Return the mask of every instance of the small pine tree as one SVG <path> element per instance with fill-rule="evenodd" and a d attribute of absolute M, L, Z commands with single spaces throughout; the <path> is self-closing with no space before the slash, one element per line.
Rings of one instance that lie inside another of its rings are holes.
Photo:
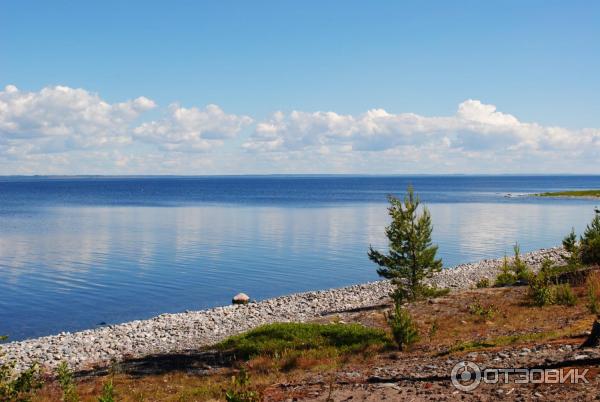
<path fill-rule="evenodd" d="M 597 214 L 592 221 L 587 227 L 580 241 L 581 255 L 581 259 L 584 264 L 600 264 L 600 214 Z"/>
<path fill-rule="evenodd" d="M 518 243 L 513 246 L 514 256 L 512 265 L 512 269 L 517 277 L 517 280 L 523 283 L 528 283 L 533 273 L 526 263 L 522 260 L 520 252 L 520 247 Z"/>
<path fill-rule="evenodd" d="M 402 308 L 401 303 L 397 301 L 395 304 L 394 314 L 388 315 L 388 320 L 392 333 L 394 339 L 400 351 L 405 350 L 417 341 L 419 336 L 417 328 L 410 314 L 406 309 Z"/>
<path fill-rule="evenodd" d="M 563 258 L 571 269 L 577 269 L 580 265 L 580 249 L 577 242 L 577 236 L 573 227 L 572 231 L 563 239 L 562 244 L 564 248 L 569 254 L 567 255 L 563 255 Z"/>
<path fill-rule="evenodd" d="M 100 397 L 98 398 L 98 402 L 115 402 L 116 399 L 114 387 L 112 378 L 108 382 L 104 383 Z"/>
<path fill-rule="evenodd" d="M 571 252 L 575 251 L 577 244 L 577 236 L 573 227 L 571 231 L 564 239 L 563 238 L 562 244 L 566 251 Z"/>
<path fill-rule="evenodd" d="M 433 230 L 430 213 L 425 207 L 419 215 L 418 210 L 420 202 L 418 197 L 414 193 L 412 186 L 409 186 L 403 202 L 392 196 L 387 197 L 391 205 L 387 210 L 393 221 L 386 229 L 386 235 L 389 241 L 389 254 L 385 255 L 370 246 L 368 254 L 369 258 L 381 267 L 376 270 L 379 275 L 392 281 L 396 288 L 393 295 L 394 299 L 405 299 L 414 300 L 423 293 L 423 280 L 432 276 L 435 272 L 439 272 L 442 267 L 442 260 L 436 258 L 438 246 L 432 245 L 431 235 Z"/>
<path fill-rule="evenodd" d="M 495 281 L 495 286 L 499 287 L 508 286 L 512 286 L 516 283 L 517 279 L 516 275 L 511 269 L 509 265 L 507 256 L 505 255 L 503 260 L 503 264 L 501 269 L 501 273 L 497 277 Z"/>
<path fill-rule="evenodd" d="M 65 402 L 79 402 L 80 399 L 78 394 L 76 385 L 74 379 L 73 373 L 66 362 L 64 361 L 59 364 L 56 371 L 57 375 L 57 378 L 63 394 L 62 401 Z"/>

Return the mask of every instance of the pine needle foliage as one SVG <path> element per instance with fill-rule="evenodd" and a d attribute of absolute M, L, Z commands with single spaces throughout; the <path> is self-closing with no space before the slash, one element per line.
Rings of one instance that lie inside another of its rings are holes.
<path fill-rule="evenodd" d="M 388 212 L 393 221 L 386 229 L 389 250 L 387 255 L 380 252 L 369 246 L 368 257 L 379 266 L 376 273 L 385 278 L 390 279 L 396 288 L 394 299 L 403 299 L 414 300 L 427 293 L 423 281 L 442 269 L 442 260 L 435 257 L 439 247 L 432 244 L 432 232 L 433 228 L 430 212 L 425 208 L 419 209 L 420 202 L 413 189 L 410 185 L 403 201 L 393 196 L 388 197 L 390 204 Z"/>

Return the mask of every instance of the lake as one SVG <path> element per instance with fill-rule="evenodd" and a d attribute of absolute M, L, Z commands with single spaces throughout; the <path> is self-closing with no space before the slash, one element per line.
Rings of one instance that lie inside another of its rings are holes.
<path fill-rule="evenodd" d="M 402 195 L 410 182 L 431 212 L 434 225 L 433 236 L 445 266 L 510 254 L 516 241 L 524 251 L 557 245 L 573 226 L 580 233 L 594 216 L 595 200 L 538 198 L 525 195 L 545 191 L 600 188 L 600 176 L 240 176 L 218 177 L 0 177 L 0 332 L 15 340 L 151 317 L 162 313 L 201 309 L 230 303 L 231 297 L 242 290 L 257 300 L 294 292 L 341 286 L 378 279 L 374 264 L 367 259 L 368 244 L 385 248 L 384 226 L 388 223 L 386 194 Z"/>

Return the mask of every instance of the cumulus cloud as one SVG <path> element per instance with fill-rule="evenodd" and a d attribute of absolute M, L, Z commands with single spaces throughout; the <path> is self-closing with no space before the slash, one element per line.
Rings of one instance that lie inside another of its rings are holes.
<path fill-rule="evenodd" d="M 5 161 L 0 167 L 7 166 L 1 173 L 14 173 L 6 170 L 19 165 L 18 173 L 45 173 L 34 169 L 40 169 L 54 173 L 64 168 L 72 171 L 79 163 L 83 172 L 92 166 L 97 173 L 103 164 L 109 172 L 114 167 L 125 169 L 144 160 L 143 156 L 152 153 L 164 154 L 161 159 L 165 165 L 170 165 L 168 153 L 207 151 L 212 150 L 237 136 L 241 129 L 253 121 L 248 117 L 225 113 L 218 105 L 209 105 L 202 109 L 194 107 L 187 108 L 174 104 L 166 109 L 164 119 L 143 121 L 143 113 L 157 107 L 154 101 L 142 96 L 122 102 L 110 103 L 96 94 L 86 90 L 61 86 L 46 87 L 38 91 L 22 91 L 13 85 L 8 85 L 0 93 L 0 159 Z"/>
<path fill-rule="evenodd" d="M 550 127 L 519 121 L 515 116 L 498 111 L 494 105 L 485 104 L 477 100 L 467 100 L 459 105 L 456 114 L 452 116 L 429 117 L 411 113 L 392 114 L 382 109 L 373 109 L 359 115 L 344 115 L 333 112 L 306 112 L 294 111 L 288 114 L 277 112 L 267 121 L 258 123 L 253 134 L 242 146 L 247 150 L 261 152 L 285 152 L 312 149 L 316 151 L 324 147 L 356 151 L 386 151 L 404 147 L 416 152 L 420 150 L 429 151 L 435 147 L 460 151 L 467 157 L 487 152 L 502 153 L 506 151 L 517 152 L 557 152 L 564 151 L 586 153 L 600 151 L 600 129 L 571 130 L 559 127 Z"/>
<path fill-rule="evenodd" d="M 110 104 L 103 100 L 97 95 L 82 89 L 75 89 L 64 86 L 47 87 L 38 92 L 24 92 L 12 85 L 8 85 L 0 94 L 0 131 L 3 135 L 13 138 L 26 138 L 74 135 L 102 136 L 119 134 L 133 120 L 143 112 L 155 107 L 155 103 L 150 99 L 142 97 L 120 103 Z"/>
<path fill-rule="evenodd" d="M 152 100 L 142 96 L 121 102 L 112 103 L 89 91 L 62 86 L 53 86 L 29 93 L 8 84 L 0 94 L 0 174 L 133 174 L 170 173 L 177 174 L 242 173 L 419 173 L 568 172 L 600 173 L 600 128 L 571 129 L 521 121 L 514 115 L 500 111 L 493 105 L 476 100 L 467 100 L 461 103 L 454 114 L 447 116 L 428 116 L 412 113 L 392 113 L 382 109 L 372 109 L 360 114 L 347 114 L 319 111 L 276 112 L 269 118 L 255 123 L 249 116 L 228 113 L 216 105 L 185 107 L 175 103 L 161 110 Z M 159 109 L 147 117 L 151 109 Z"/>
<path fill-rule="evenodd" d="M 159 145 L 161 148 L 171 151 L 207 151 L 216 146 L 223 145 L 224 140 L 234 138 L 243 128 L 251 123 L 252 119 L 247 116 L 240 116 L 225 113 L 219 106 L 212 104 L 208 105 L 203 109 L 181 107 L 173 103 L 169 108 L 168 116 L 161 120 L 148 122 L 141 125 L 134 130 L 135 139 Z"/>
<path fill-rule="evenodd" d="M 62 152 L 77 149 L 88 149 L 128 143 L 130 139 L 128 130 L 130 123 L 144 112 L 155 107 L 155 103 L 148 98 L 140 97 L 124 102 L 111 104 L 101 99 L 98 95 L 82 89 L 76 89 L 64 86 L 47 87 L 37 92 L 21 91 L 13 85 L 8 85 L 0 94 L 0 144 L 7 155 Z"/>

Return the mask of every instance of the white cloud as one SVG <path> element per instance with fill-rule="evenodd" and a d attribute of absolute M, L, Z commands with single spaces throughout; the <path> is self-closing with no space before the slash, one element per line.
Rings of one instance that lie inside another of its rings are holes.
<path fill-rule="evenodd" d="M 357 115 L 317 111 L 276 112 L 268 119 L 255 123 L 247 116 L 228 113 L 216 105 L 185 107 L 175 104 L 154 113 L 151 119 L 143 114 L 158 106 L 145 96 L 111 104 L 97 94 L 64 86 L 47 87 L 33 92 L 22 91 L 9 84 L 0 93 L 0 174 L 116 174 L 303 173 L 416 173 L 573 172 L 600 173 L 600 128 L 571 129 L 521 121 L 513 115 L 498 111 L 495 106 L 475 100 L 466 100 L 459 105 L 455 114 L 448 116 L 425 116 L 413 113 L 391 113 L 382 109 L 372 109 Z"/>
<path fill-rule="evenodd" d="M 127 125 L 143 112 L 155 107 L 155 103 L 149 99 L 142 97 L 120 103 L 110 104 L 103 100 L 97 95 L 82 89 L 75 89 L 64 86 L 47 87 L 38 92 L 22 92 L 12 85 L 7 85 L 4 91 L 0 91 L 0 133 L 11 138 L 26 138 L 60 136 L 105 136 L 122 134 Z"/>
<path fill-rule="evenodd" d="M 135 168 L 137 173 L 144 173 L 144 169 L 162 171 L 160 167 L 181 166 L 181 158 L 172 154 L 176 152 L 210 151 L 236 137 L 241 129 L 253 121 L 248 117 L 225 113 L 219 106 L 209 105 L 202 109 L 194 107 L 186 108 L 173 104 L 166 110 L 164 119 L 152 121 L 139 121 L 144 113 L 157 107 L 155 102 L 143 96 L 123 102 L 111 103 L 104 100 L 97 94 L 85 90 L 61 86 L 48 87 L 32 92 L 22 91 L 13 85 L 8 85 L 0 93 L 0 174 L 25 173 L 107 173 L 125 172 Z M 211 164 L 207 160 L 189 164 L 189 166 L 206 166 Z M 148 164 L 142 167 L 144 161 Z"/>
<path fill-rule="evenodd" d="M 103 100 L 97 95 L 82 89 L 75 89 L 63 86 L 47 87 L 37 92 L 24 92 L 9 84 L 0 94 L 0 153 L 14 157 L 27 154 L 64 152 L 81 149 L 92 149 L 110 146 L 119 146 L 130 142 L 129 125 L 144 112 L 155 107 L 154 102 L 144 97 L 140 97 L 125 102 L 111 104 Z"/>
<path fill-rule="evenodd" d="M 227 114 L 217 105 L 210 104 L 203 109 L 181 107 L 173 103 L 169 108 L 169 114 L 163 120 L 147 122 L 134 129 L 135 138 L 145 142 L 156 144 L 165 150 L 186 152 L 193 151 L 207 151 L 217 146 L 223 145 L 224 140 L 233 138 L 246 126 L 252 122 L 251 117 Z"/>
<path fill-rule="evenodd" d="M 587 153 L 600 151 L 600 129 L 571 130 L 559 127 L 548 127 L 533 123 L 520 122 L 515 116 L 497 111 L 494 105 L 484 104 L 477 100 L 467 100 L 459 105 L 457 112 L 454 116 L 428 117 L 410 113 L 391 114 L 382 109 L 373 109 L 359 115 L 341 115 L 334 112 L 316 112 L 310 113 L 294 111 L 286 115 L 280 112 L 275 113 L 270 120 L 257 124 L 255 132 L 242 146 L 247 150 L 265 152 L 283 152 L 320 149 L 324 146 L 356 151 L 384 151 L 407 146 L 417 153 L 421 150 L 429 152 L 433 146 L 462 151 L 466 157 L 488 152 L 501 154 L 506 151 L 519 152 L 564 152 Z"/>

